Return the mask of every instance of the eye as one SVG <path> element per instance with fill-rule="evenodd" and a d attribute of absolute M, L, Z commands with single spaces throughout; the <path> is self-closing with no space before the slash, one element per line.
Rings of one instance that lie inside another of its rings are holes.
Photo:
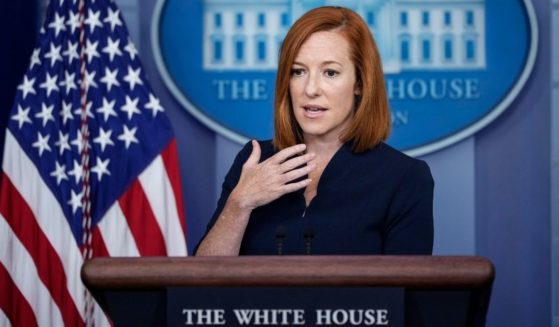
<path fill-rule="evenodd" d="M 300 68 L 292 68 L 291 71 L 291 76 L 297 76 L 295 77 L 302 76 L 304 73 L 304 69 Z"/>
<path fill-rule="evenodd" d="M 331 69 L 327 69 L 324 73 L 327 77 L 331 78 L 335 77 L 339 75 L 339 72 L 335 70 Z"/>

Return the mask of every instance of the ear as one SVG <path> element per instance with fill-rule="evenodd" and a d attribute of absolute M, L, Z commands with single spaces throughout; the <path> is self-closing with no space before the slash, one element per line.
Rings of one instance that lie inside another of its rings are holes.
<path fill-rule="evenodd" d="M 362 94 L 362 83 L 360 79 L 358 79 L 355 84 L 354 89 L 354 95 L 359 96 L 363 95 Z"/>
<path fill-rule="evenodd" d="M 359 96 L 363 95 L 362 94 L 362 88 L 360 84 L 361 83 L 356 83 L 354 90 L 354 95 Z"/>

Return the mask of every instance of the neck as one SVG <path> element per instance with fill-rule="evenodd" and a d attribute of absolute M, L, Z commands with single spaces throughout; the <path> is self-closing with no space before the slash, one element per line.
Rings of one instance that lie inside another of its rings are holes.
<path fill-rule="evenodd" d="M 319 138 L 313 137 L 305 137 L 305 143 L 307 147 L 307 152 L 312 152 L 316 153 L 320 157 L 331 157 L 334 153 L 338 151 L 343 144 L 339 139 L 331 140 L 324 140 Z"/>

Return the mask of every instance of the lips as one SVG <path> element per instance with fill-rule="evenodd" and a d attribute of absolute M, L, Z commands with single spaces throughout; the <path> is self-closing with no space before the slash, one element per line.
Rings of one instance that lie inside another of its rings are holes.
<path fill-rule="evenodd" d="M 321 106 L 315 105 L 305 105 L 302 107 L 305 113 L 305 117 L 310 118 L 317 118 L 322 116 L 327 110 L 327 108 Z"/>

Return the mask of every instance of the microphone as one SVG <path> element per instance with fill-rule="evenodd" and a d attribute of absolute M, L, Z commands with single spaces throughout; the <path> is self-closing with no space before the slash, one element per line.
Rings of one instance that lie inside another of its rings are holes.
<path fill-rule="evenodd" d="M 284 240 L 286 236 L 286 228 L 282 225 L 281 225 L 276 228 L 275 238 L 276 240 L 277 253 L 278 255 L 282 255 L 283 254 L 283 250 Z"/>
<path fill-rule="evenodd" d="M 311 254 L 311 250 L 312 240 L 313 240 L 315 235 L 313 230 L 312 227 L 306 227 L 304 230 L 304 234 L 305 244 L 306 254 L 309 255 Z"/>

